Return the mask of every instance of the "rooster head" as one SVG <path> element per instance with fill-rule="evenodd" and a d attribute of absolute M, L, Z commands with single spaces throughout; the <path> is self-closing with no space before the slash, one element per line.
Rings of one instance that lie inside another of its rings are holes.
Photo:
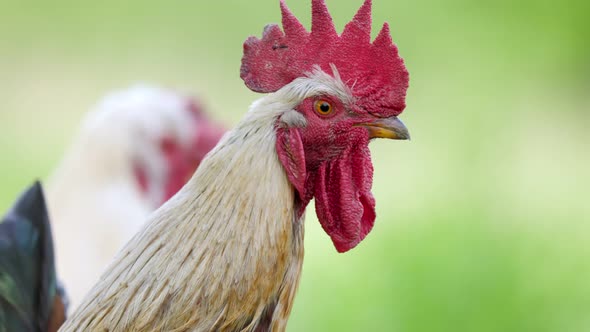
<path fill-rule="evenodd" d="M 148 203 L 155 209 L 176 193 L 190 178 L 203 158 L 217 143 L 226 130 L 212 120 L 203 110 L 202 106 L 194 99 L 169 90 L 147 85 L 138 85 L 125 90 L 115 92 L 103 99 L 88 123 L 98 128 L 92 132 L 105 132 L 101 127 L 108 126 L 109 141 L 114 143 L 106 146 L 113 154 L 118 148 L 123 155 L 125 167 L 129 166 L 139 190 Z"/>
<path fill-rule="evenodd" d="M 290 109 L 277 118 L 277 152 L 289 180 L 296 190 L 300 216 L 312 198 L 316 199 L 316 212 L 323 229 L 329 234 L 338 252 L 345 252 L 355 247 L 372 229 L 375 219 L 375 200 L 371 192 L 373 171 L 368 144 L 372 138 L 409 139 L 408 130 L 397 117 L 404 109 L 409 74 L 390 36 L 389 26 L 386 22 L 375 40 L 371 42 L 371 0 L 366 0 L 355 16 L 340 35 L 336 31 L 331 17 L 323 0 L 312 0 L 312 31 L 307 31 L 281 0 L 283 30 L 276 25 L 265 26 L 262 39 L 251 37 L 245 41 L 241 72 L 241 77 L 252 91 L 279 94 Z"/>
<path fill-rule="evenodd" d="M 188 143 L 180 137 L 174 137 L 174 135 L 168 135 L 160 139 L 160 149 L 166 160 L 167 166 L 166 176 L 167 180 L 164 186 L 163 199 L 160 203 L 162 203 L 174 195 L 188 180 L 194 173 L 207 153 L 214 148 L 224 133 L 224 129 L 210 119 L 196 99 L 187 97 L 178 96 L 181 108 L 187 113 L 191 129 L 188 135 Z M 143 189 L 147 192 L 147 187 Z"/>

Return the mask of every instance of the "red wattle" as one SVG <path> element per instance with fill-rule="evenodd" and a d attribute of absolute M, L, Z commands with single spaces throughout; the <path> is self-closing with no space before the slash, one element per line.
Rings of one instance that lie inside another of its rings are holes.
<path fill-rule="evenodd" d="M 316 213 L 323 228 L 331 238 L 338 252 L 345 252 L 353 248 L 360 243 L 372 229 L 375 219 L 375 201 L 370 191 L 372 183 L 373 170 L 368 146 L 346 150 L 340 158 L 323 163 L 317 171 L 314 193 L 316 201 Z"/>

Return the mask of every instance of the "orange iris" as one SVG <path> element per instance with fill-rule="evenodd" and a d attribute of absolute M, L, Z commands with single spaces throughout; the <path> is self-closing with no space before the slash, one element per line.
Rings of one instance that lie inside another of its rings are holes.
<path fill-rule="evenodd" d="M 333 108 L 331 104 L 328 101 L 324 100 L 317 100 L 314 105 L 314 108 L 317 113 L 323 116 L 327 116 L 333 112 Z"/>

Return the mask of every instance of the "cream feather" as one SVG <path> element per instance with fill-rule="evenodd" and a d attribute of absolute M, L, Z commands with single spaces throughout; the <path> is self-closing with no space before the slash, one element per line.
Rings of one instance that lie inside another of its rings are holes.
<path fill-rule="evenodd" d="M 255 102 L 240 124 L 225 136 L 215 149 L 210 152 L 187 185 L 151 216 L 145 226 L 118 255 L 99 281 L 60 331 L 254 331 L 261 330 L 284 331 L 298 284 L 303 261 L 303 218 L 296 220 L 294 191 L 277 157 L 275 125 L 278 121 L 284 125 L 306 125 L 293 109 L 305 98 L 324 93 L 348 95 L 341 81 L 317 70 L 308 77 L 298 79 L 278 91 Z"/>

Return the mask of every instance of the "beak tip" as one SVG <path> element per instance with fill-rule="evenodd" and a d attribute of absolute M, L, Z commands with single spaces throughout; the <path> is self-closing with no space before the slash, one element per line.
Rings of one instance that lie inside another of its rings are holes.
<path fill-rule="evenodd" d="M 402 140 L 406 140 L 411 141 L 411 136 L 409 132 L 406 127 L 406 130 L 402 133 L 400 135 L 400 139 Z"/>

